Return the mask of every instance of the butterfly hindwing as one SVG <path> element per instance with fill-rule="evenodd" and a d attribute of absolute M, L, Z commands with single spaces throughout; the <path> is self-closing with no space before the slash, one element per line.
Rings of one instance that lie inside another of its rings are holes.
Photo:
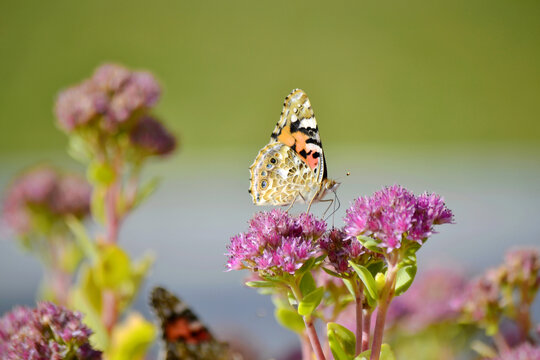
<path fill-rule="evenodd" d="M 167 360 L 228 360 L 233 359 L 227 345 L 216 340 L 204 324 L 199 321 L 197 316 L 192 312 L 186 304 L 174 295 L 162 287 L 157 287 L 153 289 L 151 296 L 151 305 L 160 321 L 162 336 L 165 346 L 163 358 Z"/>
<path fill-rule="evenodd" d="M 254 197 L 254 201 L 260 205 L 287 205 L 297 201 L 302 202 L 314 196 L 312 189 L 318 189 L 315 173 L 319 170 L 317 168 L 313 170 L 299 157 L 295 153 L 290 147 L 278 142 L 274 142 L 267 145 L 260 151 L 251 168 L 251 175 L 252 173 L 250 192 Z M 295 199 L 298 195 L 301 198 Z"/>

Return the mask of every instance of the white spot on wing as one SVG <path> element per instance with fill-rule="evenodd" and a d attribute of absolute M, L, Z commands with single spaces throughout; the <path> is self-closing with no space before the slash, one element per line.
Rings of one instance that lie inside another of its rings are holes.
<path fill-rule="evenodd" d="M 300 128 L 311 128 L 315 129 L 317 125 L 314 117 L 310 118 L 306 118 L 302 120 L 300 124 Z"/>

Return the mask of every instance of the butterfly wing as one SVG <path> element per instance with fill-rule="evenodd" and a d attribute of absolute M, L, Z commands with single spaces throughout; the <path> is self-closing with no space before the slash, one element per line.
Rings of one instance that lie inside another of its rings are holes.
<path fill-rule="evenodd" d="M 167 360 L 229 360 L 233 359 L 228 348 L 227 344 L 217 341 L 206 327 L 199 321 L 197 316 L 191 311 L 187 305 L 174 295 L 162 287 L 155 287 L 151 294 L 151 305 L 160 321 L 162 336 L 165 343 L 165 355 L 161 357 Z"/>
<path fill-rule="evenodd" d="M 260 151 L 250 169 L 251 174 L 249 191 L 256 205 L 289 205 L 296 201 L 301 202 L 311 201 L 316 195 L 321 193 L 322 184 L 326 178 L 326 166 L 316 120 L 309 100 L 305 92 L 299 89 L 295 89 L 286 97 L 280 119 L 272 133 L 270 143 Z"/>
<path fill-rule="evenodd" d="M 254 162 L 250 168 L 251 176 L 250 192 L 253 198 L 254 203 L 258 205 L 287 205 L 291 204 L 295 201 L 300 202 L 310 201 L 318 191 L 320 187 L 317 181 L 317 174 L 319 168 L 312 169 L 287 145 L 277 142 L 273 142 L 264 147 L 259 153 Z"/>
<path fill-rule="evenodd" d="M 315 116 L 309 99 L 306 93 L 300 89 L 294 89 L 285 99 L 282 112 L 279 120 L 271 136 L 271 142 L 279 142 L 288 146 L 312 169 L 318 168 L 318 177 L 317 179 L 319 183 L 327 177 L 326 167 L 322 145 Z"/>

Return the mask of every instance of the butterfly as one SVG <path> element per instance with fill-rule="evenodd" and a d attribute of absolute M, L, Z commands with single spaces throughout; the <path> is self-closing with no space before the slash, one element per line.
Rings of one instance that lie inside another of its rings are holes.
<path fill-rule="evenodd" d="M 256 205 L 292 205 L 296 202 L 309 202 L 308 213 L 313 202 L 320 201 L 328 190 L 334 191 L 339 184 L 335 181 L 327 178 L 327 169 L 317 124 L 310 102 L 305 92 L 300 89 L 294 89 L 285 99 L 281 116 L 271 136 L 270 143 L 261 149 L 250 168 L 250 187 L 249 192 Z"/>
<path fill-rule="evenodd" d="M 167 360 L 242 360 L 241 356 L 232 352 L 227 343 L 217 341 L 205 325 L 199 321 L 198 317 L 192 312 L 186 304 L 173 294 L 164 288 L 160 287 L 155 287 L 151 293 L 151 305 L 160 321 L 162 335 L 165 345 L 164 355 L 159 358 Z"/>

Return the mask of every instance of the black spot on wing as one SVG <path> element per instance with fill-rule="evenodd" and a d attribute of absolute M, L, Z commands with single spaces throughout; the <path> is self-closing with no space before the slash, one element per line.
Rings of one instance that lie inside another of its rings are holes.
<path fill-rule="evenodd" d="M 308 153 L 304 150 L 306 149 L 302 149 L 299 153 L 303 158 L 307 158 Z"/>

